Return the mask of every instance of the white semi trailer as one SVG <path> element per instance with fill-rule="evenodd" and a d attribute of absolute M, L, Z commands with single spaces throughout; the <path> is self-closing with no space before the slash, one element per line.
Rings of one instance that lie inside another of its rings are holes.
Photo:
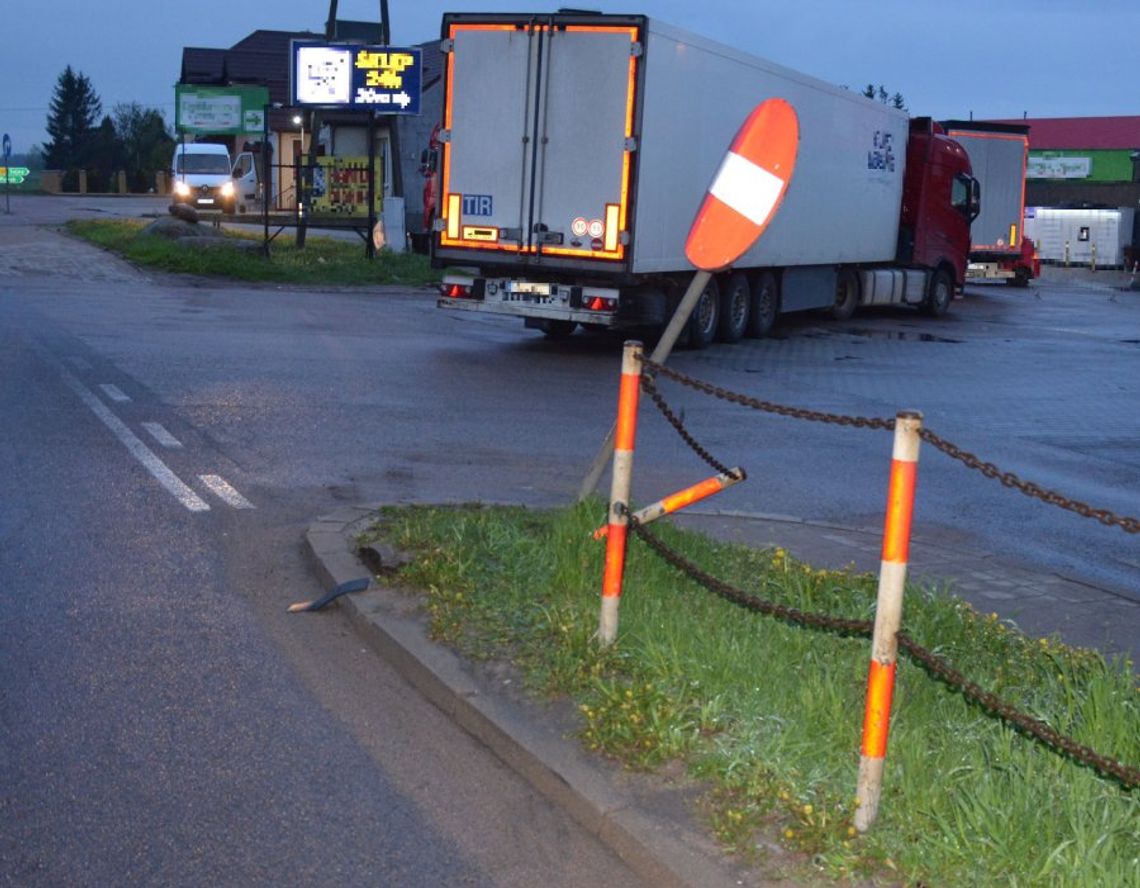
<path fill-rule="evenodd" d="M 685 257 L 686 234 L 731 140 L 754 106 L 768 97 L 782 97 L 796 109 L 801 137 L 795 171 L 782 205 L 763 237 L 735 265 L 712 278 L 688 325 L 691 345 L 765 334 L 779 313 L 824 307 L 845 318 L 859 305 L 910 304 L 940 315 L 964 279 L 971 214 L 977 214 L 977 189 L 965 151 L 929 119 L 910 120 L 904 112 L 645 16 L 565 14 L 448 14 L 443 20 L 446 84 L 441 129 L 439 206 L 431 239 L 435 267 L 468 266 L 474 273 L 446 277 L 440 308 L 519 316 L 551 335 L 568 334 L 578 323 L 608 327 L 659 325 L 667 320 L 694 271 Z"/>

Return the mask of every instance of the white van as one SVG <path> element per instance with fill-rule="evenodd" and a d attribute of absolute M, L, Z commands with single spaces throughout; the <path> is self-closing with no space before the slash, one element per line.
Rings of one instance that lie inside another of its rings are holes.
<path fill-rule="evenodd" d="M 229 153 L 225 145 L 194 142 L 176 145 L 172 161 L 173 202 L 189 205 L 197 210 L 216 210 L 229 214 L 234 213 L 236 205 L 236 191 L 232 177 L 232 170 Z"/>

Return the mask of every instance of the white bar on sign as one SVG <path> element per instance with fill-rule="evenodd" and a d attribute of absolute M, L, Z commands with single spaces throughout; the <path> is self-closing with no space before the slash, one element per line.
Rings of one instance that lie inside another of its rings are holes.
<path fill-rule="evenodd" d="M 736 153 L 728 152 L 708 192 L 757 225 L 763 225 L 774 207 L 784 183 L 780 178 Z"/>

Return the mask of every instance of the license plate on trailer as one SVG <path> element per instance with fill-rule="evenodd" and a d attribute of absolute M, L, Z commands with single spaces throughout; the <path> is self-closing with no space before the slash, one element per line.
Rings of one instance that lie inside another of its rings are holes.
<path fill-rule="evenodd" d="M 198 200 L 198 204 L 208 205 L 212 205 L 215 201 L 211 198 L 202 198 Z"/>
<path fill-rule="evenodd" d="M 508 284 L 508 292 L 512 294 L 539 296 L 550 296 L 552 293 L 552 285 L 548 283 L 526 282 L 513 281 Z"/>

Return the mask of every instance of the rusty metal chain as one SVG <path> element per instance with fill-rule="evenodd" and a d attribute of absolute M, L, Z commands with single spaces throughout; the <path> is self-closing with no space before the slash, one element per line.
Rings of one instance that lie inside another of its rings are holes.
<path fill-rule="evenodd" d="M 804 611 L 772 602 L 749 594 L 710 575 L 668 546 L 628 513 L 630 529 L 665 561 L 709 590 L 731 602 L 749 610 L 801 625 L 845 634 L 870 637 L 873 629 L 873 621 L 840 618 Z"/>
<path fill-rule="evenodd" d="M 682 421 L 669 407 L 654 385 L 652 376 L 643 372 L 641 376 L 641 388 L 652 400 L 664 417 L 693 451 L 707 464 L 719 473 L 740 480 L 745 480 L 746 475 L 742 469 L 738 472 L 726 466 L 711 455 L 687 430 Z"/>
<path fill-rule="evenodd" d="M 962 693 L 964 697 L 1013 726 L 1018 730 L 1037 739 L 1073 759 L 1117 780 L 1128 789 L 1140 786 L 1140 768 L 1132 767 L 1097 753 L 1092 749 L 1062 734 L 1042 721 L 1019 711 L 992 693 L 984 690 L 927 649 L 921 646 L 904 633 L 898 632 L 897 637 L 899 648 L 905 651 L 928 672 Z"/>
<path fill-rule="evenodd" d="M 730 391 L 699 380 L 664 365 L 658 364 L 647 358 L 641 357 L 643 368 L 653 373 L 658 373 L 682 385 L 705 393 L 726 401 L 755 409 L 788 417 L 852 427 L 893 430 L 895 426 L 895 419 L 872 418 L 828 413 L 792 407 L 754 398 Z"/>
<path fill-rule="evenodd" d="M 1005 486 L 1046 503 L 1098 521 L 1107 526 L 1116 526 L 1128 533 L 1140 533 L 1140 518 L 1119 515 L 1107 509 L 1098 509 L 1020 478 L 1012 472 L 1004 472 L 992 463 L 987 462 L 947 441 L 924 427 L 919 433 L 921 438 L 943 453 Z M 642 364 L 647 371 L 660 374 L 696 391 L 700 391 L 726 401 L 755 409 L 788 417 L 852 427 L 893 430 L 895 426 L 895 419 L 871 418 L 827 413 L 782 405 L 742 395 L 694 378 L 643 357 Z"/>
<path fill-rule="evenodd" d="M 971 701 L 1024 733 L 1105 776 L 1114 779 L 1127 789 L 1140 787 L 1140 769 L 1101 755 L 1050 727 L 1042 721 L 1019 711 L 1015 707 L 977 685 L 929 650 L 921 646 L 901 631 L 897 636 L 899 648 L 907 653 L 923 668 Z M 749 610 L 801 625 L 849 635 L 871 637 L 874 621 L 838 618 L 788 607 L 752 595 L 710 575 L 670 547 L 630 516 L 630 529 L 667 563 L 713 593 Z"/>
<path fill-rule="evenodd" d="M 963 450 L 924 427 L 919 432 L 920 438 L 948 456 L 981 473 L 988 478 L 998 480 L 1005 487 L 1015 489 L 1026 495 L 1085 517 L 1094 519 L 1107 526 L 1117 526 L 1129 533 L 1140 533 L 1140 519 L 1118 515 L 1106 509 L 1097 509 L 1083 502 L 1070 499 L 1056 492 L 1043 488 L 1032 482 L 1023 480 L 1011 472 L 1003 472 L 991 462 L 984 462 L 975 455 Z"/>

